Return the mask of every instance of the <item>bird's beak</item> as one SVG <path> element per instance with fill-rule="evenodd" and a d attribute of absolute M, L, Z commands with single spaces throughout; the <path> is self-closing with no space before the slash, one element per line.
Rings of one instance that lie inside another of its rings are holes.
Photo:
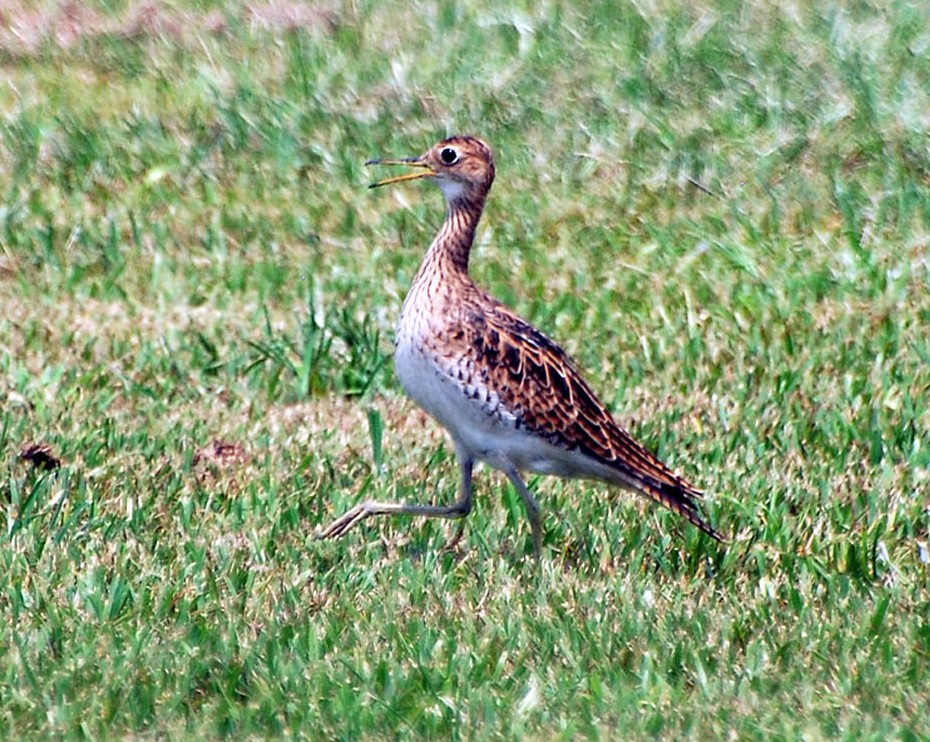
<path fill-rule="evenodd" d="M 413 158 L 393 159 L 374 159 L 364 163 L 369 166 L 374 165 L 404 165 L 410 167 L 422 168 L 421 170 L 387 178 L 370 184 L 369 188 L 374 188 L 385 185 L 406 181 L 435 176 L 433 169 L 419 157 L 411 157 Z"/>

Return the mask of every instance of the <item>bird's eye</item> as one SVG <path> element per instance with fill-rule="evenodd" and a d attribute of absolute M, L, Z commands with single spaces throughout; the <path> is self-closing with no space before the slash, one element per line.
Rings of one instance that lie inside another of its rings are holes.
<path fill-rule="evenodd" d="M 448 165 L 452 165 L 456 163 L 458 159 L 458 154 L 454 148 L 446 147 L 440 153 L 440 158 L 443 164 Z"/>

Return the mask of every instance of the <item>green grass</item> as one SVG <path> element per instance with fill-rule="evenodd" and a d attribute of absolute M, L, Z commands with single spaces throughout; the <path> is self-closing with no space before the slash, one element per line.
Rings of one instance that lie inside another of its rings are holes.
<path fill-rule="evenodd" d="M 175 2 L 144 15 L 135 3 L 102 1 L 61 9 L 51 1 L 11 7 L 0 36 L 0 472 L 0 739 L 519 738 L 922 739 L 930 728 L 930 510 L 930 20 L 920 2 L 520 3 L 358 3 L 306 5 Z M 424 184 L 368 192 L 367 158 L 417 154 L 450 132 L 477 133 L 495 146 L 499 173 L 473 259 L 475 279 L 565 345 L 621 420 L 644 442 L 708 492 L 705 513 L 732 541 L 720 548 L 671 514 L 593 484 L 536 479 L 545 518 L 544 558 L 535 565 L 523 505 L 502 476 L 479 470 L 476 507 L 456 548 L 448 523 L 371 520 L 339 542 L 314 542 L 315 530 L 364 497 L 445 502 L 455 498 L 458 472 L 445 436 L 405 399 L 392 373 L 391 340 L 402 297 L 442 216 L 442 196 Z M 47 443 L 62 465 L 47 471 L 19 457 L 29 442 Z"/>

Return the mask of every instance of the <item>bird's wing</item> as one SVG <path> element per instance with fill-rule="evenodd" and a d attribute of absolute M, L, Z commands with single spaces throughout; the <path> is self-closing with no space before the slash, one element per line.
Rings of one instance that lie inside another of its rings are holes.
<path fill-rule="evenodd" d="M 706 533 L 719 540 L 721 536 L 701 518 L 695 498 L 702 496 L 700 491 L 674 472 L 620 427 L 561 348 L 542 333 L 491 297 L 484 296 L 480 310 L 462 307 L 456 331 L 463 334 L 456 347 L 466 348 L 475 355 L 475 365 L 487 371 L 486 384 L 497 392 L 503 404 L 531 431 L 568 450 L 580 452 L 616 470 L 620 480 L 684 517 Z"/>

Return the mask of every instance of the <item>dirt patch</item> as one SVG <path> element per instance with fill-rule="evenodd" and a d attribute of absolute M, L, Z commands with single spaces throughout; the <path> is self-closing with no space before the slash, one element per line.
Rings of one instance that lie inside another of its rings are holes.
<path fill-rule="evenodd" d="M 336 29 L 338 17 L 334 10 L 315 4 L 287 0 L 283 1 L 247 5 L 246 11 L 253 25 L 268 29 L 286 30 L 322 28 L 330 32 Z"/>

